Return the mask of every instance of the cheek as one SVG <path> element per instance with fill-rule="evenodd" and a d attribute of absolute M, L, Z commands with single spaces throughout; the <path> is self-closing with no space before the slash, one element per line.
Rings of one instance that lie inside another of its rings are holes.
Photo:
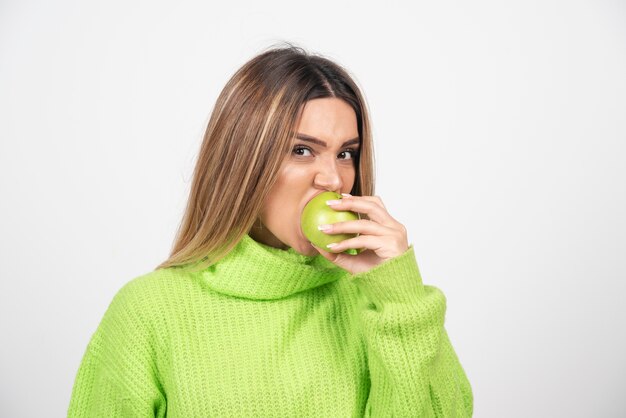
<path fill-rule="evenodd" d="M 312 187 L 313 180 L 314 176 L 313 171 L 310 167 L 300 166 L 288 166 L 283 170 L 282 174 L 277 183 L 278 187 L 277 190 L 279 190 L 284 199 L 288 199 L 295 200 L 302 197 L 303 193 Z"/>
<path fill-rule="evenodd" d="M 276 225 L 283 223 L 297 212 L 297 207 L 305 195 L 309 187 L 307 181 L 306 176 L 302 169 L 292 168 L 284 168 L 281 175 L 273 187 L 264 204 L 264 216 L 268 221 L 272 221 Z"/>
<path fill-rule="evenodd" d="M 352 168 L 345 170 L 344 174 L 342 177 L 345 189 L 346 188 L 352 189 L 352 186 L 353 188 L 356 177 L 356 170 L 353 166 Z"/>

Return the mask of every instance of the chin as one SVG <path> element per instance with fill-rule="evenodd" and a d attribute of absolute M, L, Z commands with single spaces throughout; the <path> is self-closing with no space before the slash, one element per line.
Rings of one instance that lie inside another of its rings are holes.
<path fill-rule="evenodd" d="M 319 252 L 314 248 L 309 246 L 309 248 L 304 252 L 300 254 L 302 254 L 308 256 L 315 256 L 319 254 Z"/>
<path fill-rule="evenodd" d="M 319 253 L 316 249 L 312 247 L 308 240 L 304 239 L 299 239 L 297 245 L 292 248 L 295 250 L 300 254 L 308 256 L 312 256 L 320 254 Z"/>

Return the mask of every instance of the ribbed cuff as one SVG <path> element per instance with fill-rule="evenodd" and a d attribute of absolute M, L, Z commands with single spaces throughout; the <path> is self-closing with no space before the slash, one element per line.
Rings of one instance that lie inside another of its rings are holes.
<path fill-rule="evenodd" d="M 348 278 L 351 282 L 355 283 L 369 300 L 378 306 L 387 303 L 410 303 L 420 299 L 424 292 L 424 287 L 417 263 L 415 257 L 413 245 L 410 245 L 408 249 L 402 254 L 386 261 L 365 272 L 352 275 Z"/>

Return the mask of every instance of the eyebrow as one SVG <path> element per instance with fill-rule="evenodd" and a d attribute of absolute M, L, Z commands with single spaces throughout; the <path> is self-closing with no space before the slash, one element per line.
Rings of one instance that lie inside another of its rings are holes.
<path fill-rule="evenodd" d="M 319 139 L 305 134 L 300 133 L 296 133 L 296 138 L 304 141 L 311 142 L 326 148 L 327 147 L 327 143 Z M 342 147 L 349 145 L 355 144 L 359 144 L 359 137 L 356 137 L 349 140 L 348 140 L 342 144 Z"/>

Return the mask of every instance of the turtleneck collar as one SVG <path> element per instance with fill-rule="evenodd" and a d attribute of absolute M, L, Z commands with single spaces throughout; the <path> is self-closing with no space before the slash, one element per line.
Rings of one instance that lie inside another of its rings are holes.
<path fill-rule="evenodd" d="M 308 256 L 300 254 L 291 247 L 285 250 L 272 247 L 256 241 L 246 234 L 228 254 L 218 262 L 202 272 L 202 277 L 207 286 L 218 292 L 233 296 L 251 299 L 279 299 L 320 286 L 348 275 L 346 271 L 335 265 L 320 255 Z"/>

